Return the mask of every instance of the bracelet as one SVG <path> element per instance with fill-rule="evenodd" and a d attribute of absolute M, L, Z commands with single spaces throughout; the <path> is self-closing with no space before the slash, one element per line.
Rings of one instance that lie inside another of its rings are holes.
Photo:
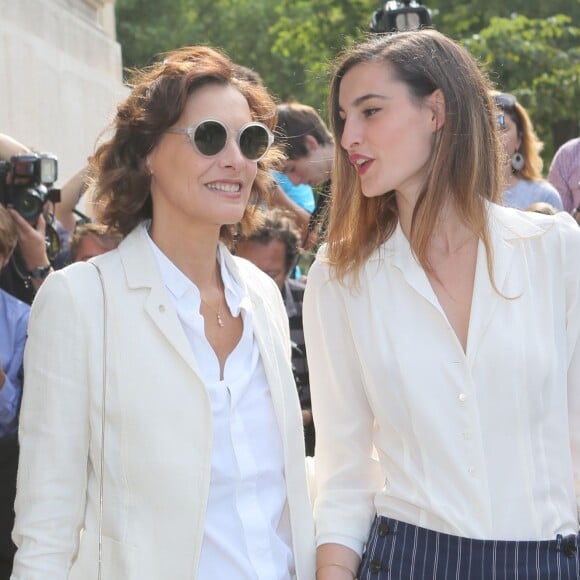
<path fill-rule="evenodd" d="M 353 580 L 355 580 L 356 576 L 354 572 L 348 567 L 342 564 L 336 563 L 330 563 L 328 564 L 324 564 L 320 566 L 316 569 L 316 573 L 315 574 L 317 578 L 318 576 L 319 571 L 325 568 L 332 567 L 337 567 L 345 570 L 349 572 L 352 576 Z"/>

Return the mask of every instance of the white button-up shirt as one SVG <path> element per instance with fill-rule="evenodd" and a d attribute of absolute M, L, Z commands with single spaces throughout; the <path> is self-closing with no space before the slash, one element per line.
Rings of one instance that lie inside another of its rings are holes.
<path fill-rule="evenodd" d="M 360 552 L 375 512 L 429 529 L 471 538 L 522 540 L 553 539 L 557 535 L 578 532 L 577 500 L 580 490 L 580 229 L 568 215 L 544 216 L 523 213 L 492 205 L 490 215 L 495 281 L 501 297 L 490 282 L 483 243 L 479 245 L 466 353 L 462 348 L 400 226 L 360 271 L 360 290 L 351 291 L 330 277 L 328 265 L 319 261 L 310 269 L 304 304 L 304 324 L 317 435 L 316 461 L 318 489 L 315 511 L 318 544 L 335 541 Z"/>
<path fill-rule="evenodd" d="M 224 366 L 224 379 L 220 380 L 219 362 L 205 335 L 203 318 L 200 313 L 201 300 L 199 289 L 151 242 L 162 276 L 199 366 L 200 371 L 210 397 L 213 417 L 213 448 L 211 481 L 205 523 L 205 530 L 198 573 L 199 580 L 214 580 L 218 578 L 234 578 L 238 580 L 289 580 L 294 574 L 289 517 L 287 507 L 282 442 L 260 353 L 253 335 L 252 310 L 251 301 L 227 270 L 222 254 L 225 250 L 220 244 L 218 251 L 227 304 L 233 316 L 241 315 L 243 319 L 243 333 L 240 341 L 229 356 Z M 192 454 L 196 443 L 192 442 Z"/>

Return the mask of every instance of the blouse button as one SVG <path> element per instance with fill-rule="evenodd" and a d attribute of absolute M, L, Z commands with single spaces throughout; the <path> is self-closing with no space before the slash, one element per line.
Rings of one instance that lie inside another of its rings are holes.
<path fill-rule="evenodd" d="M 385 523 L 381 523 L 378 528 L 378 534 L 381 538 L 389 534 L 390 530 L 390 529 L 389 525 Z"/>
<path fill-rule="evenodd" d="M 465 402 L 467 399 L 467 394 L 463 393 L 460 393 L 458 396 L 459 401 L 461 402 Z"/>
<path fill-rule="evenodd" d="M 159 306 L 159 311 L 160 313 L 164 313 L 165 311 L 165 305 L 161 304 Z"/>

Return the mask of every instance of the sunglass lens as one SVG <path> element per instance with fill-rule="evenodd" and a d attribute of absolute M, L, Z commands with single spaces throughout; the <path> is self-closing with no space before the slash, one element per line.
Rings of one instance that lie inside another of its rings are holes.
<path fill-rule="evenodd" d="M 247 158 L 251 160 L 258 160 L 265 155 L 269 147 L 270 143 L 269 135 L 265 127 L 258 125 L 250 125 L 243 130 L 239 138 L 239 144 L 242 154 Z"/>
<path fill-rule="evenodd" d="M 214 121 L 207 121 L 200 124 L 196 129 L 194 135 L 194 145 L 201 154 L 208 156 L 212 156 L 217 154 L 225 147 L 227 139 L 227 132 L 225 127 L 219 123 Z"/>

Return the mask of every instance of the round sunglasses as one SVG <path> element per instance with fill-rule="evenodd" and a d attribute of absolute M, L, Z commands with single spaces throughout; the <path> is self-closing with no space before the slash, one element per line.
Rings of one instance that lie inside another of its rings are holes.
<path fill-rule="evenodd" d="M 174 127 L 166 130 L 167 133 L 183 134 L 187 135 L 194 149 L 203 156 L 210 157 L 217 155 L 225 148 L 228 141 L 230 132 L 223 122 L 213 119 L 206 119 L 192 126 L 183 128 Z M 274 140 L 274 136 L 267 126 L 258 122 L 249 122 L 241 127 L 236 133 L 236 141 L 243 156 L 252 161 L 258 161 L 264 157 L 270 148 Z"/>

